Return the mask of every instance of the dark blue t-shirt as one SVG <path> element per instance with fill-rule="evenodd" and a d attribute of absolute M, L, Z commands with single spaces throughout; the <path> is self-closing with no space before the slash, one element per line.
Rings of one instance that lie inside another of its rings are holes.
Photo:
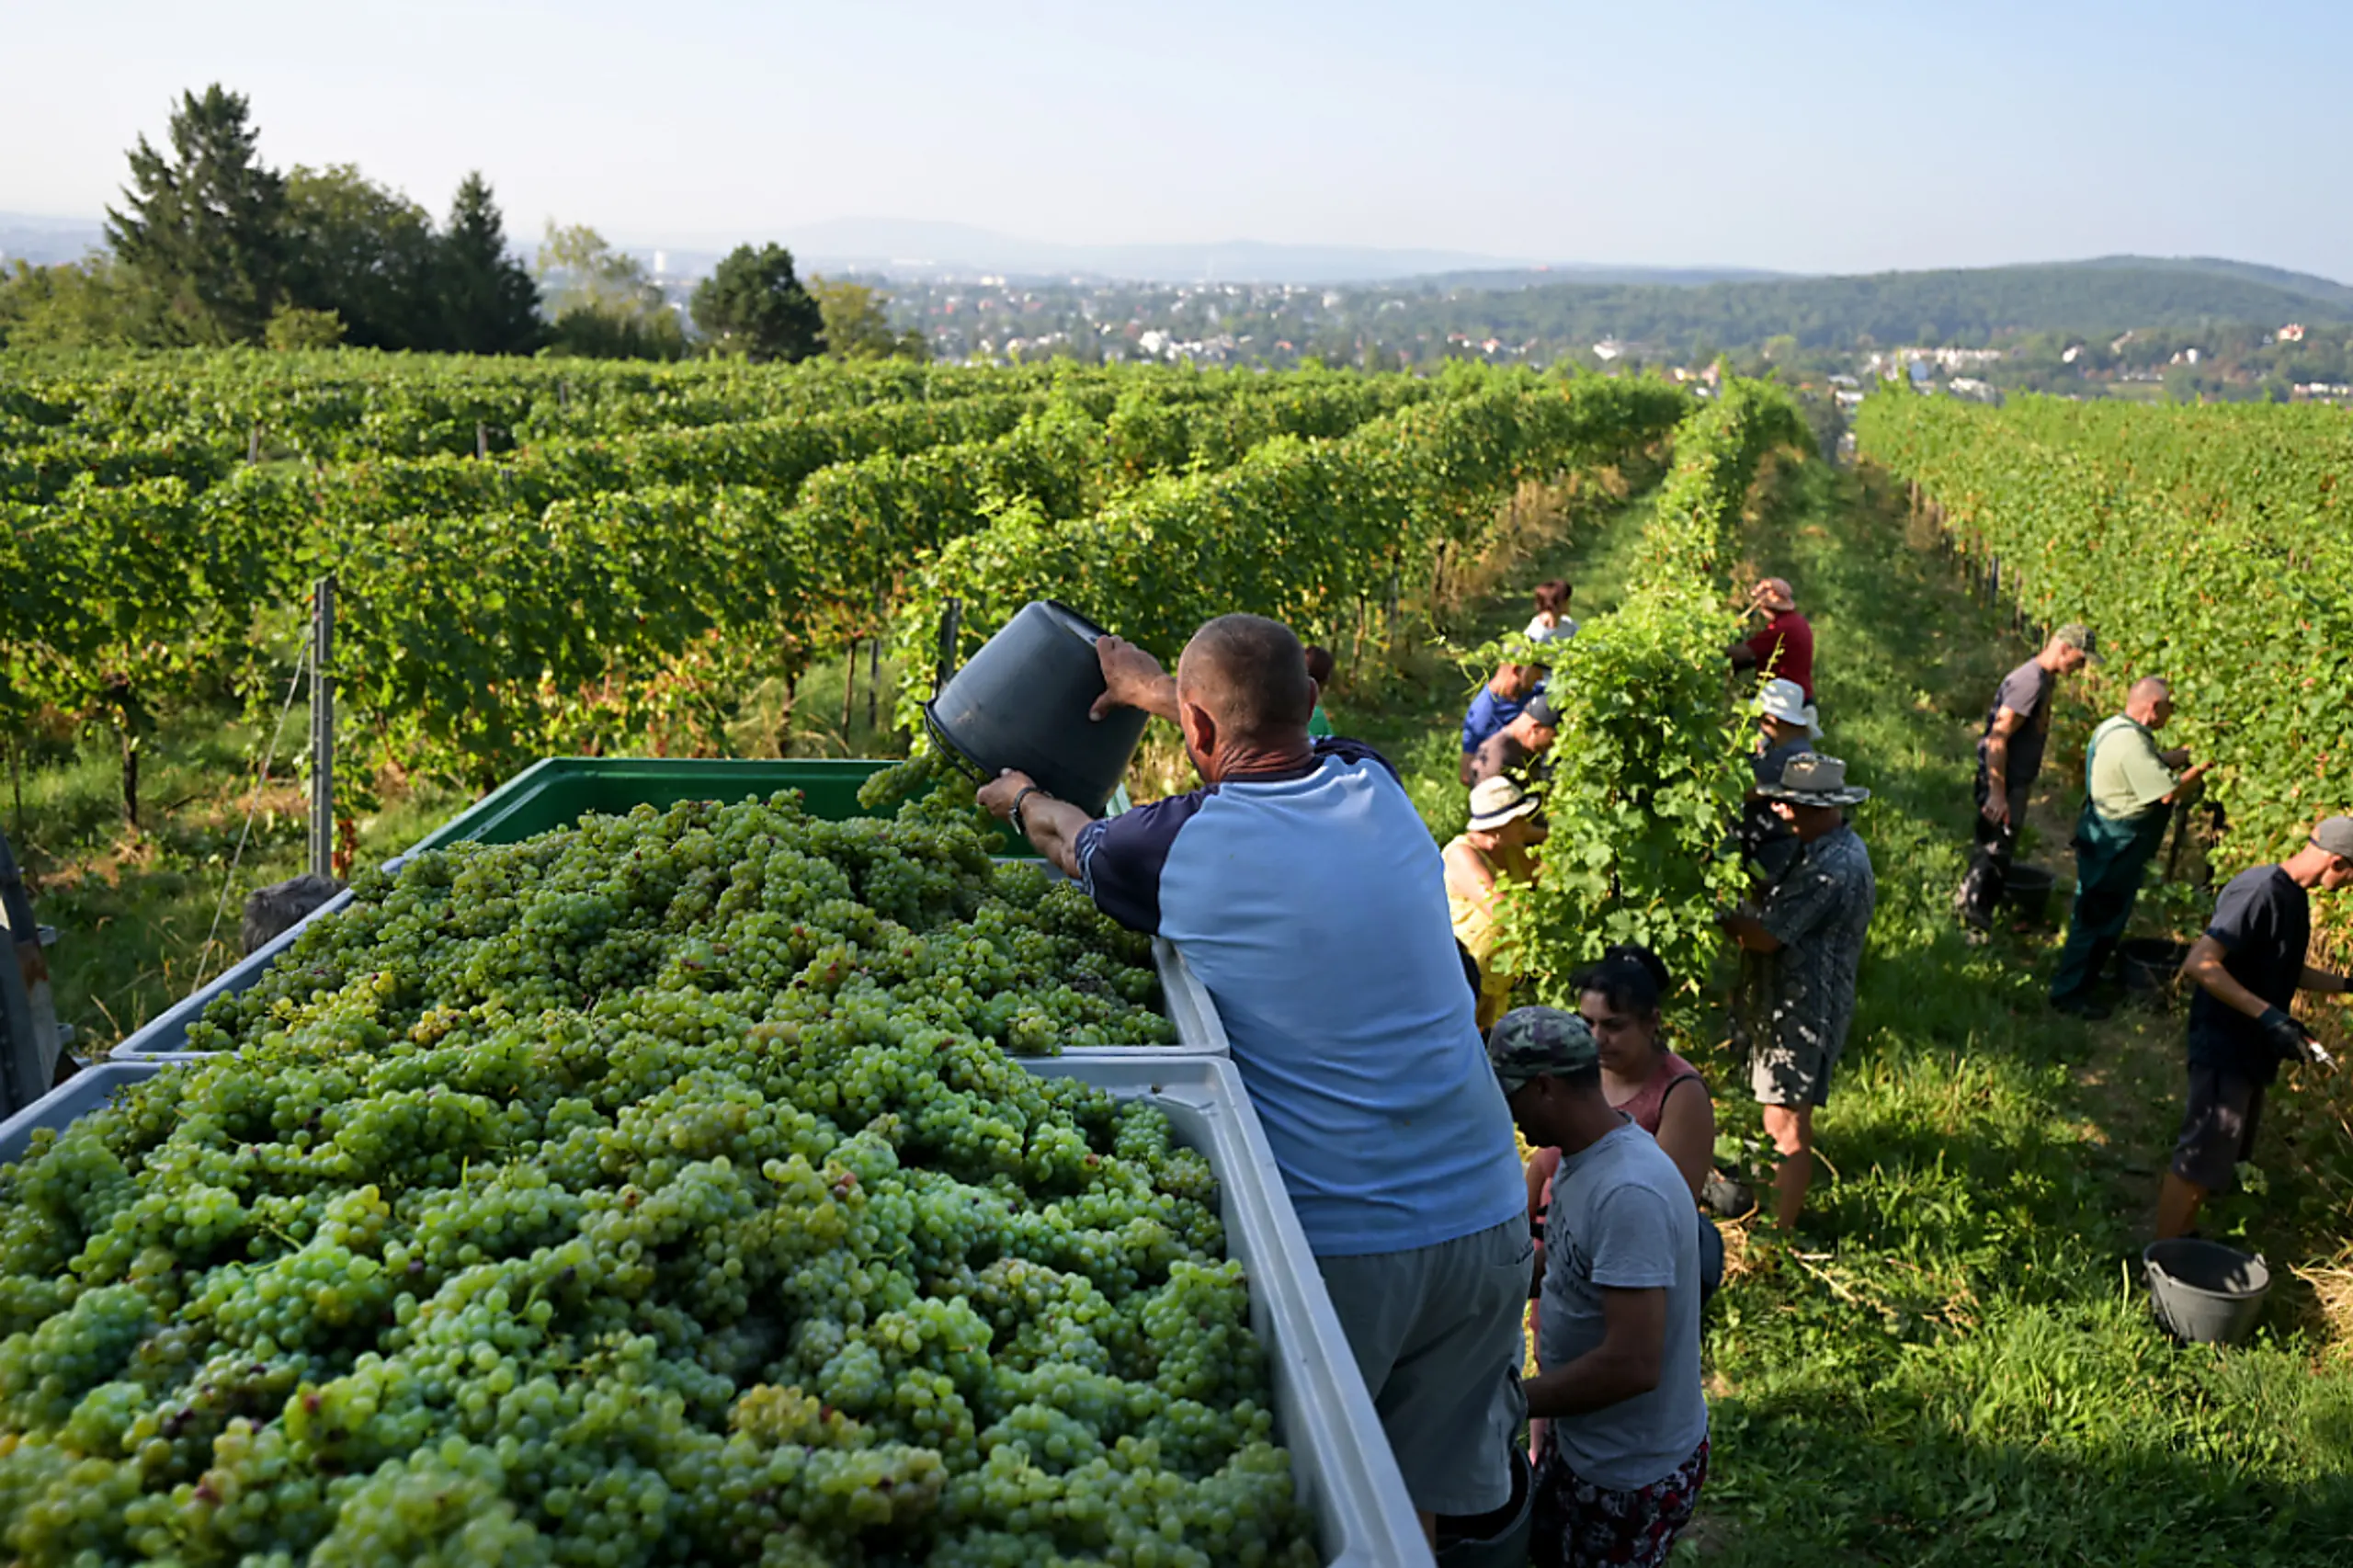
<path fill-rule="evenodd" d="M 2224 967 L 2238 983 L 2275 1007 L 2289 1008 L 2305 964 L 2310 934 L 2309 895 L 2277 864 L 2250 869 L 2230 881 L 2220 896 L 2206 931 L 2226 952 Z M 2188 1053 L 2192 1065 L 2218 1068 L 2266 1085 L 2276 1077 L 2280 1060 L 2278 1050 L 2251 1019 L 2197 987 L 2190 1001 Z"/>
<path fill-rule="evenodd" d="M 1503 729 L 1525 709 L 1528 698 L 1511 699 L 1499 697 L 1489 687 L 1483 686 L 1469 706 L 1461 726 L 1461 750 L 1467 754 L 1475 752 L 1484 741 Z"/>

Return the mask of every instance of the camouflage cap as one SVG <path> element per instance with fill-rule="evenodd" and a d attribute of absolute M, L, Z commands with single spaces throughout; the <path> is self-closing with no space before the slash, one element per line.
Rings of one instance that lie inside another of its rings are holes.
<path fill-rule="evenodd" d="M 1597 1046 L 1584 1018 L 1551 1006 L 1533 1006 L 1511 1009 L 1495 1024 L 1487 1040 L 1491 1062 L 1506 1096 L 1540 1075 L 1563 1076 L 1598 1071 Z"/>

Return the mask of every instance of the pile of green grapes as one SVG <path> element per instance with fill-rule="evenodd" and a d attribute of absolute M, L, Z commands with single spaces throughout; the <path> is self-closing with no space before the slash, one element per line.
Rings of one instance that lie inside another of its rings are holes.
<path fill-rule="evenodd" d="M 1275 1435 L 1242 1271 L 1225 1257 L 1212 1173 L 1154 1108 L 1026 1072 L 1005 1047 L 1142 1037 L 1153 988 L 1142 949 L 1034 868 L 993 866 L 975 827 L 911 807 L 897 822 L 818 823 L 789 798 L 599 819 L 515 846 L 456 846 L 363 881 L 347 912 L 313 922 L 258 986 L 211 1007 L 190 1043 L 233 1053 L 157 1074 L 0 1173 L 0 1554 L 31 1565 L 695 1564 L 983 1567 L 1061 1562 L 1309 1568 L 1317 1561 Z"/>

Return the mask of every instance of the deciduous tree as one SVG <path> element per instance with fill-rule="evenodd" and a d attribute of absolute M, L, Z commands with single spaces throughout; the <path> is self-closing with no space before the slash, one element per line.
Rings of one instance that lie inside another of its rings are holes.
<path fill-rule="evenodd" d="M 718 352 L 741 354 L 756 361 L 798 361 L 819 352 L 824 342 L 825 320 L 820 304 L 796 278 L 790 251 L 772 243 L 762 246 L 738 245 L 696 290 L 689 304 L 694 324 L 710 337 Z"/>

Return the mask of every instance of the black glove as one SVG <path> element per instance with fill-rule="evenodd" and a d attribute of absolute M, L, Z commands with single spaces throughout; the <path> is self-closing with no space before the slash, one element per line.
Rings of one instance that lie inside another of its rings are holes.
<path fill-rule="evenodd" d="M 2283 1009 L 2273 1006 L 2266 1009 L 2256 1020 L 2258 1028 L 2276 1049 L 2283 1060 L 2312 1061 L 2312 1042 L 2310 1035 L 2295 1018 Z"/>

